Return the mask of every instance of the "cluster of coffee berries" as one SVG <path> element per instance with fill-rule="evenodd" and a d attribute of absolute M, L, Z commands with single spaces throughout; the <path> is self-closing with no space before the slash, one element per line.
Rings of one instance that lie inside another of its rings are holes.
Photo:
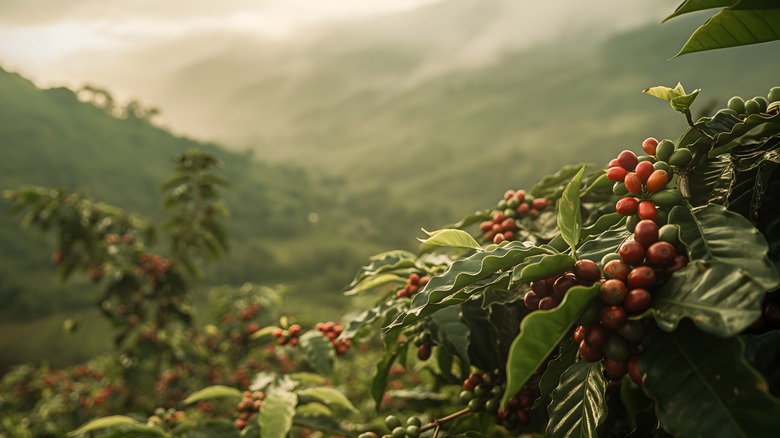
<path fill-rule="evenodd" d="M 531 310 L 549 310 L 558 306 L 563 299 L 567 291 L 572 287 L 579 285 L 584 285 L 588 286 L 601 279 L 601 273 L 597 264 L 591 260 L 584 259 L 576 261 L 572 270 L 560 273 L 543 280 L 535 281 L 530 284 L 531 290 L 524 295 L 524 303 L 527 308 Z"/>
<path fill-rule="evenodd" d="M 522 189 L 516 191 L 512 190 L 508 190 L 505 194 L 503 199 L 498 202 L 496 209 L 492 212 L 492 216 L 491 220 L 485 221 L 480 224 L 480 229 L 483 233 L 484 239 L 495 244 L 499 244 L 504 241 L 511 241 L 515 240 L 517 236 L 517 232 L 521 227 L 519 220 L 527 216 L 534 218 L 550 205 L 550 201 L 545 198 L 535 198 Z"/>
<path fill-rule="evenodd" d="M 459 397 L 462 403 L 466 403 L 471 412 L 485 412 L 496 417 L 496 423 L 509 430 L 513 430 L 520 426 L 528 425 L 530 421 L 529 411 L 534 399 L 533 393 L 525 388 L 512 397 L 505 409 L 500 409 L 500 402 L 506 387 L 506 383 L 499 369 L 492 372 L 470 374 L 463 384 L 463 389 Z"/>
<path fill-rule="evenodd" d="M 132 234 L 127 234 L 120 236 L 114 233 L 110 233 L 104 236 L 104 242 L 109 245 L 117 245 L 123 243 L 126 245 L 130 245 L 134 242 L 134 238 Z"/>
<path fill-rule="evenodd" d="M 186 413 L 182 411 L 173 409 L 174 408 L 166 409 L 161 407 L 155 408 L 154 415 L 147 418 L 147 425 L 170 428 L 187 420 Z"/>
<path fill-rule="evenodd" d="M 574 338 L 579 344 L 579 354 L 584 360 L 594 362 L 602 360 L 609 378 L 618 379 L 628 372 L 635 383 L 641 384 L 636 357 L 637 346 L 632 344 L 641 340 L 645 327 L 642 321 L 629 320 L 629 316 L 641 314 L 651 307 L 652 293 L 658 283 L 687 265 L 688 261 L 682 250 L 678 250 L 678 227 L 674 225 L 665 225 L 660 228 L 654 221 L 645 218 L 635 226 L 633 240 L 627 240 L 619 248 L 617 253 L 608 254 L 602 261 L 604 279 L 601 283 L 597 305 L 585 310 L 581 318 L 582 324 L 575 329 Z"/>
<path fill-rule="evenodd" d="M 265 397 L 265 393 L 261 391 L 256 391 L 252 392 L 244 390 L 241 401 L 237 405 L 238 417 L 234 422 L 234 426 L 239 430 L 243 430 L 246 426 L 248 421 L 251 417 L 259 412 L 262 407 Z"/>
<path fill-rule="evenodd" d="M 727 104 L 727 108 L 718 112 L 727 112 L 735 116 L 743 117 L 755 114 L 777 114 L 780 110 L 780 87 L 772 87 L 769 92 L 766 98 L 762 96 L 757 96 L 747 100 L 737 96 L 732 97 Z"/>
<path fill-rule="evenodd" d="M 153 288 L 156 287 L 157 280 L 163 278 L 167 271 L 172 267 L 173 263 L 172 261 L 161 256 L 155 254 L 141 253 L 138 258 L 139 269 L 135 273 L 140 276 L 145 274 Z"/>
<path fill-rule="evenodd" d="M 410 298 L 426 285 L 431 278 L 428 276 L 421 276 L 416 273 L 412 273 L 407 280 L 403 288 L 399 289 L 396 293 L 396 298 Z"/>
<path fill-rule="evenodd" d="M 283 346 L 288 345 L 295 347 L 299 344 L 299 338 L 301 331 L 301 327 L 297 324 L 293 324 L 287 330 L 279 328 L 273 331 L 273 335 L 277 340 L 278 344 Z"/>
<path fill-rule="evenodd" d="M 329 339 L 335 350 L 337 355 L 342 356 L 346 353 L 351 345 L 351 339 L 340 339 L 339 337 L 343 331 L 343 327 L 342 326 L 331 321 L 323 323 L 316 323 L 315 328 L 322 333 Z"/>
<path fill-rule="evenodd" d="M 383 435 L 383 438 L 416 438 L 421 434 L 422 421 L 417 416 L 411 416 L 406 420 L 405 424 L 395 415 L 388 415 L 385 419 L 385 424 L 390 433 L 390 434 Z M 373 432 L 367 432 L 359 436 L 362 438 L 377 437 Z"/>
<path fill-rule="evenodd" d="M 649 155 L 638 158 L 632 151 L 625 150 L 609 163 L 607 174 L 608 179 L 614 181 L 613 193 L 622 197 L 616 204 L 616 212 L 629 218 L 626 225 L 631 231 L 639 220 L 649 219 L 655 222 L 665 223 L 670 208 L 682 202 L 682 196 L 676 187 L 673 167 L 685 167 L 692 159 L 691 151 L 686 148 L 675 149 L 674 143 L 669 140 L 658 141 L 653 138 L 648 138 L 642 144 L 643 150 Z"/>

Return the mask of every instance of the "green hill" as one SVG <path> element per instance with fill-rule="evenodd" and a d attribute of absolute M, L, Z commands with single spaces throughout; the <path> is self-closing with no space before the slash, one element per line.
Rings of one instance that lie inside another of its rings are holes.
<path fill-rule="evenodd" d="M 233 184 L 223 195 L 232 213 L 226 223 L 233 250 L 208 271 L 204 293 L 210 284 L 257 282 L 269 284 L 284 283 L 290 286 L 289 303 L 304 319 L 336 316 L 343 306 L 339 292 L 368 255 L 395 246 L 412 247 L 415 232 L 423 222 L 441 222 L 442 215 L 400 208 L 387 194 L 377 190 L 358 194 L 345 192 L 342 180 L 317 176 L 314 172 L 288 165 L 268 164 L 247 154 L 240 154 L 174 135 L 142 119 L 131 117 L 119 118 L 90 103 L 81 102 L 73 91 L 63 88 L 41 90 L 20 76 L 0 69 L 0 190 L 30 184 L 81 191 L 94 198 L 158 220 L 162 219 L 160 186 L 172 172 L 172 157 L 193 146 L 217 155 L 224 163 L 219 172 Z M 10 216 L 8 203 L 0 201 L 0 322 L 0 350 L 4 351 L 2 362 L 34 358 L 42 346 L 29 338 L 48 343 L 57 338 L 60 323 L 68 315 L 91 311 L 98 292 L 95 286 L 81 279 L 65 284 L 57 281 L 51 258 L 53 249 L 52 236 L 44 237 L 36 230 L 19 231 L 19 219 Z M 313 212 L 320 219 L 314 223 L 308 219 Z M 64 360 L 82 352 L 68 351 Z M 161 238 L 160 251 L 166 249 Z"/>

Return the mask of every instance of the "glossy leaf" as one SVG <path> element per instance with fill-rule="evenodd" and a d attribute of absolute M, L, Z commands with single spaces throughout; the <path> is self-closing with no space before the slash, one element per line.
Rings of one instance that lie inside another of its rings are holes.
<path fill-rule="evenodd" d="M 705 205 L 709 203 L 727 206 L 728 202 L 728 198 L 734 182 L 734 167 L 731 160 L 724 156 L 705 160 L 705 161 L 695 167 L 694 171 L 689 174 L 690 202 L 695 206 Z"/>
<path fill-rule="evenodd" d="M 516 266 L 513 268 L 512 277 L 512 284 L 525 283 L 548 278 L 556 274 L 563 272 L 572 268 L 575 263 L 575 259 L 569 255 L 565 254 L 551 254 L 531 257 L 525 262 Z"/>
<path fill-rule="evenodd" d="M 557 224 L 560 230 L 562 237 L 576 255 L 576 247 L 579 242 L 582 225 L 580 206 L 580 184 L 586 167 L 582 167 L 574 176 L 565 188 L 558 204 L 558 209 Z"/>
<path fill-rule="evenodd" d="M 674 207 L 669 216 L 669 223 L 680 225 L 680 240 L 685 244 L 690 259 L 715 260 L 740 268 L 766 291 L 772 290 L 780 284 L 780 276 L 767 256 L 768 247 L 765 239 L 747 219 L 718 205 L 708 205 L 691 210 L 683 206 Z"/>
<path fill-rule="evenodd" d="M 392 365 L 401 353 L 405 351 L 406 343 L 399 343 L 393 338 L 385 337 L 384 353 L 382 358 L 377 364 L 377 369 L 372 381 L 370 392 L 375 403 L 376 409 L 379 410 L 381 405 L 382 397 L 386 389 L 388 374 Z"/>
<path fill-rule="evenodd" d="M 259 422 L 262 438 L 285 438 L 292 427 L 295 410 L 298 401 L 298 397 L 295 393 L 284 391 L 273 391 L 265 397 L 259 416 Z"/>
<path fill-rule="evenodd" d="M 556 173 L 545 176 L 527 192 L 534 197 L 544 197 L 551 201 L 559 198 L 563 190 L 565 184 L 569 182 L 573 178 L 580 172 L 582 168 L 593 166 L 589 163 L 582 163 L 574 165 L 566 165 L 560 168 Z"/>
<path fill-rule="evenodd" d="M 214 385 L 202 389 L 192 394 L 183 401 L 184 404 L 189 404 L 205 400 L 228 397 L 241 398 L 242 392 L 235 388 L 219 385 Z"/>
<path fill-rule="evenodd" d="M 664 19 L 664 22 L 678 16 L 689 13 L 708 9 L 726 7 L 731 6 L 738 2 L 738 0 L 686 0 L 675 10 L 673 14 Z"/>
<path fill-rule="evenodd" d="M 332 372 L 335 355 L 333 347 L 330 341 L 320 332 L 312 330 L 305 333 L 300 337 L 300 347 L 304 354 L 305 359 L 312 367 L 316 371 L 324 375 L 328 375 Z"/>
<path fill-rule="evenodd" d="M 689 318 L 702 330 L 712 334 L 724 337 L 734 336 L 752 324 L 761 315 L 761 303 L 766 289 L 757 283 L 740 268 L 717 261 L 708 261 L 694 260 L 684 268 L 676 272 L 662 288 L 655 295 L 652 307 L 652 313 L 658 325 L 665 330 L 670 331 L 674 330 L 682 318 Z"/>
<path fill-rule="evenodd" d="M 391 283 L 403 284 L 406 282 L 406 278 L 400 276 L 392 273 L 388 273 L 384 274 L 380 274 L 369 277 L 360 282 L 354 287 L 344 292 L 344 295 L 349 296 L 355 295 L 373 290 Z"/>
<path fill-rule="evenodd" d="M 482 246 L 468 233 L 459 229 L 443 229 L 432 232 L 428 232 L 424 230 L 429 237 L 426 239 L 417 239 L 420 241 L 423 248 L 433 246 L 470 249 L 482 251 Z"/>
<path fill-rule="evenodd" d="M 631 236 L 622 223 L 602 233 L 596 237 L 583 243 L 578 250 L 579 259 L 588 259 L 599 263 L 606 254 L 617 252 L 620 245 Z"/>
<path fill-rule="evenodd" d="M 762 199 L 763 200 L 757 219 L 756 226 L 767 239 L 769 246 L 769 256 L 775 265 L 776 269 L 780 270 L 780 172 L 775 171 L 765 187 L 766 191 Z"/>
<path fill-rule="evenodd" d="M 517 393 L 566 335 L 587 304 L 598 295 L 600 285 L 596 284 L 590 287 L 576 286 L 568 291 L 559 306 L 550 310 L 532 312 L 521 321 L 519 334 L 512 343 L 507 362 L 507 387 L 501 402 L 502 406 L 506 406 L 510 398 Z"/>
<path fill-rule="evenodd" d="M 760 375 L 745 362 L 743 345 L 740 339 L 735 337 L 725 339 L 704 334 L 688 324 L 682 324 L 678 330 L 668 333 L 650 327 L 642 344 L 646 347 L 640 357 L 640 367 L 644 375 L 643 390 L 655 400 L 658 417 L 667 431 L 678 436 L 737 437 L 768 436 L 767 432 L 780 430 L 780 402 L 768 394 L 766 383 Z"/>
<path fill-rule="evenodd" d="M 134 419 L 130 417 L 119 415 L 115 415 L 113 416 L 109 416 L 98 418 L 91 420 L 72 432 L 68 432 L 68 436 L 77 436 L 105 428 L 126 425 L 133 425 L 140 424 Z"/>
<path fill-rule="evenodd" d="M 614 212 L 611 213 L 603 214 L 598 217 L 595 222 L 588 226 L 583 227 L 580 234 L 580 244 L 597 236 L 625 221 L 624 217 Z M 559 233 L 550 241 L 549 245 L 559 251 L 565 251 L 568 247 Z"/>
<path fill-rule="evenodd" d="M 469 362 L 481 369 L 486 370 L 491 370 L 503 366 L 503 357 L 499 348 L 501 342 L 500 335 L 495 325 L 491 322 L 490 318 L 493 308 L 499 309 L 503 306 L 491 306 L 487 309 L 483 308 L 476 301 L 468 301 L 461 306 L 461 317 L 468 326 L 469 330 L 468 349 Z"/>
<path fill-rule="evenodd" d="M 715 140 L 715 145 L 708 155 L 712 157 L 730 152 L 735 148 L 742 146 L 745 140 L 758 140 L 765 139 L 780 133 L 780 114 L 769 115 L 765 114 L 753 114 L 748 116 L 743 120 L 739 119 L 729 130 L 714 134 Z"/>
<path fill-rule="evenodd" d="M 603 375 L 603 367 L 601 362 L 594 362 L 578 361 L 563 373 L 559 386 L 552 392 L 552 400 L 548 408 L 549 421 L 546 430 L 546 437 L 580 437 L 587 438 L 597 436 L 597 427 L 605 421 L 607 415 L 606 392 L 607 382 Z"/>
<path fill-rule="evenodd" d="M 777 5 L 769 6 L 766 0 L 742 0 L 733 7 L 723 9 L 710 18 L 694 32 L 676 56 L 701 51 L 767 42 L 780 39 L 780 9 Z"/>
<path fill-rule="evenodd" d="M 399 306 L 400 302 L 394 299 L 390 299 L 368 310 L 364 311 L 357 315 L 348 318 L 344 325 L 344 329 L 340 337 L 342 338 L 349 339 L 355 337 L 360 329 L 365 326 L 373 323 L 379 319 L 391 309 Z"/>
<path fill-rule="evenodd" d="M 451 306 L 440 310 L 432 314 L 430 317 L 432 327 L 431 334 L 436 344 L 445 349 L 452 354 L 456 356 L 467 366 L 471 363 L 468 352 L 470 341 L 470 330 L 468 325 L 462 320 L 460 306 Z"/>
<path fill-rule="evenodd" d="M 530 409 L 538 408 L 550 396 L 561 380 L 562 374 L 574 364 L 577 358 L 578 346 L 573 339 L 564 339 L 561 344 L 560 351 L 558 355 L 552 360 L 548 364 L 539 382 L 539 395 Z"/>
<path fill-rule="evenodd" d="M 362 281 L 367 278 L 383 273 L 405 268 L 410 268 L 415 266 L 416 256 L 410 252 L 399 250 L 382 253 L 371 257 L 371 262 L 367 265 L 359 269 L 351 283 L 347 286 L 347 290 L 353 289 Z"/>
<path fill-rule="evenodd" d="M 313 387 L 298 391 L 298 396 L 302 398 L 304 397 L 308 397 L 316 399 L 330 407 L 336 407 L 353 412 L 357 412 L 357 410 L 345 395 L 336 389 L 328 387 Z"/>
<path fill-rule="evenodd" d="M 746 346 L 745 355 L 746 359 L 750 365 L 762 374 L 766 378 L 771 393 L 776 394 L 780 393 L 780 369 L 777 365 L 780 361 L 780 330 L 773 330 L 765 333 L 754 335 L 748 335 L 743 337 Z"/>
<path fill-rule="evenodd" d="M 459 304 L 467 299 L 461 295 L 458 299 L 446 302 L 459 291 L 471 285 L 487 278 L 498 272 L 509 269 L 520 263 L 530 256 L 550 253 L 550 250 L 537 247 L 515 241 L 497 247 L 492 250 L 480 252 L 454 262 L 442 275 L 433 277 L 413 298 L 410 309 L 396 318 L 390 325 L 385 328 L 385 332 L 399 329 L 417 321 L 448 305 Z"/>

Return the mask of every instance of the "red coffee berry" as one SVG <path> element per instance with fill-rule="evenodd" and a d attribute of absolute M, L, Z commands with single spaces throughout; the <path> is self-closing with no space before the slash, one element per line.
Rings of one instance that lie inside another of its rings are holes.
<path fill-rule="evenodd" d="M 428 360 L 430 358 L 432 349 L 430 344 L 425 343 L 427 344 L 423 344 L 418 347 L 417 356 L 419 360 L 424 361 Z"/>
<path fill-rule="evenodd" d="M 608 358 L 610 357 L 605 357 L 603 362 L 605 370 L 607 374 L 611 379 L 616 380 L 621 378 L 627 373 L 628 367 L 628 360 L 619 361 Z"/>
<path fill-rule="evenodd" d="M 608 168 L 619 167 L 621 167 L 620 163 L 617 158 L 610 160 L 608 164 Z"/>
<path fill-rule="evenodd" d="M 569 289 L 579 284 L 577 278 L 571 273 L 566 273 L 555 281 L 553 285 L 553 294 L 561 301 Z"/>
<path fill-rule="evenodd" d="M 611 260 L 605 265 L 603 269 L 604 277 L 609 280 L 610 279 L 616 279 L 625 282 L 629 272 L 631 271 L 631 267 L 626 263 L 621 260 Z"/>
<path fill-rule="evenodd" d="M 288 331 L 289 331 L 290 336 L 297 337 L 299 334 L 301 330 L 301 326 L 297 324 L 294 324 L 290 326 Z"/>
<path fill-rule="evenodd" d="M 605 304 L 614 305 L 620 304 L 625 298 L 627 291 L 626 285 L 623 281 L 616 279 L 610 279 L 601 284 L 599 295 L 600 300 Z"/>
<path fill-rule="evenodd" d="M 654 268 L 664 268 L 672 265 L 677 255 L 675 246 L 668 242 L 660 241 L 651 245 L 647 250 L 645 255 L 647 263 Z"/>
<path fill-rule="evenodd" d="M 623 182 L 628 172 L 624 168 L 620 167 L 610 167 L 607 171 L 607 177 L 610 181 L 617 182 Z"/>
<path fill-rule="evenodd" d="M 574 263 L 573 272 L 576 278 L 581 282 L 590 284 L 601 279 L 601 271 L 596 263 L 587 259 L 581 259 Z"/>
<path fill-rule="evenodd" d="M 658 241 L 659 235 L 659 227 L 654 221 L 645 219 L 638 222 L 634 230 L 634 239 L 638 242 L 645 248 L 647 248 Z"/>
<path fill-rule="evenodd" d="M 609 336 L 608 332 L 602 325 L 598 324 L 593 324 L 586 327 L 585 337 L 584 340 L 587 345 L 600 351 L 605 344 Z"/>
<path fill-rule="evenodd" d="M 530 310 L 536 310 L 539 308 L 540 298 L 535 292 L 530 291 L 525 294 L 524 299 L 524 305 Z"/>
<path fill-rule="evenodd" d="M 625 197 L 616 202 L 616 212 L 623 216 L 628 216 L 633 215 L 637 213 L 639 203 L 637 199 L 632 197 Z"/>
<path fill-rule="evenodd" d="M 636 166 L 635 172 L 638 176 L 642 184 L 646 184 L 649 178 L 654 171 L 655 170 L 652 163 L 648 161 L 642 161 Z"/>
<path fill-rule="evenodd" d="M 652 174 L 648 178 L 645 184 L 646 189 L 651 193 L 655 193 L 665 188 L 669 181 L 669 173 L 662 169 L 659 169 L 652 172 Z"/>
<path fill-rule="evenodd" d="M 673 263 L 669 266 L 664 269 L 664 273 L 668 276 L 671 276 L 675 272 L 687 266 L 688 262 L 688 257 L 684 255 L 678 254 L 674 259 Z"/>
<path fill-rule="evenodd" d="M 629 150 L 625 150 L 619 153 L 617 158 L 621 166 L 628 171 L 633 171 L 639 162 L 637 157 L 635 153 Z"/>
<path fill-rule="evenodd" d="M 628 374 L 632 382 L 638 386 L 642 387 L 642 375 L 639 364 L 639 359 L 638 355 L 633 355 L 628 358 L 627 364 L 627 368 Z"/>
<path fill-rule="evenodd" d="M 654 270 L 649 266 L 638 266 L 629 273 L 626 283 L 629 289 L 634 289 L 639 288 L 648 289 L 656 282 L 656 275 Z"/>
<path fill-rule="evenodd" d="M 650 294 L 646 289 L 641 288 L 637 288 L 629 291 L 626 295 L 622 305 L 625 310 L 629 313 L 635 314 L 642 313 L 650 307 L 651 300 L 652 298 Z"/>
<path fill-rule="evenodd" d="M 546 296 L 548 297 L 541 298 L 539 301 L 538 306 L 538 310 L 549 310 L 554 308 L 558 306 L 559 302 L 558 301 L 555 297 L 551 296 Z"/>
<path fill-rule="evenodd" d="M 602 359 L 603 353 L 600 349 L 594 348 L 590 346 L 584 341 L 580 343 L 579 350 L 579 354 L 585 361 L 592 362 L 597 362 Z"/>
<path fill-rule="evenodd" d="M 540 281 L 531 282 L 530 286 L 532 291 L 536 294 L 539 298 L 547 296 L 550 294 L 550 289 L 548 286 L 546 281 L 542 280 Z"/>
<path fill-rule="evenodd" d="M 628 172 L 623 181 L 629 193 L 637 195 L 641 193 L 642 187 L 642 182 L 639 176 L 634 172 Z"/>
<path fill-rule="evenodd" d="M 575 330 L 573 336 L 573 338 L 576 342 L 580 343 L 581 342 L 585 339 L 585 335 L 587 331 L 587 327 L 580 325 Z"/>
<path fill-rule="evenodd" d="M 644 259 L 645 251 L 643 246 L 639 242 L 633 241 L 625 241 L 619 248 L 618 252 L 622 260 L 626 263 L 632 266 L 639 266 Z"/>
<path fill-rule="evenodd" d="M 656 207 L 653 202 L 649 201 L 643 201 L 638 204 L 637 211 L 640 219 L 647 220 L 658 221 L 658 213 Z"/>
<path fill-rule="evenodd" d="M 602 308 L 600 316 L 600 324 L 609 329 L 617 330 L 625 324 L 627 320 L 627 315 L 625 310 L 619 306 L 611 306 Z"/>
<path fill-rule="evenodd" d="M 655 154 L 658 143 L 658 140 L 652 137 L 649 137 L 643 141 L 642 146 L 643 151 L 649 155 L 654 156 Z"/>
<path fill-rule="evenodd" d="M 532 201 L 532 208 L 540 211 L 544 209 L 549 205 L 549 201 L 545 198 L 537 198 Z"/>

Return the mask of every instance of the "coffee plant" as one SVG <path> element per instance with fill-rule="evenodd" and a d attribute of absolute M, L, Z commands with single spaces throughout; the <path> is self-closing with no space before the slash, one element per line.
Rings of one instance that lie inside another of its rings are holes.
<path fill-rule="evenodd" d="M 152 221 L 72 193 L 29 187 L 5 193 L 24 223 L 56 232 L 58 247 L 52 258 L 65 279 L 80 272 L 104 287 L 98 305 L 115 329 L 116 354 L 64 369 L 25 365 L 12 370 L 0 381 L 0 435 L 45 436 L 163 437 L 244 436 L 470 437 L 485 436 L 772 437 L 780 430 L 780 170 L 780 87 L 772 87 L 766 96 L 730 98 L 717 112 L 694 120 L 690 109 L 700 92 L 678 86 L 649 88 L 644 92 L 665 101 L 688 122 L 677 139 L 657 139 L 645 133 L 608 163 L 568 165 L 529 188 L 507 190 L 494 205 L 426 235 L 417 253 L 397 249 L 373 256 L 344 289 L 357 309 L 339 321 L 325 321 L 309 326 L 277 311 L 281 297 L 276 289 L 255 285 L 216 288 L 211 293 L 212 313 L 203 325 L 194 324 L 189 303 L 195 283 L 203 278 L 202 264 L 229 249 L 219 220 L 226 212 L 217 190 L 228 184 L 212 172 L 216 159 L 192 150 L 177 159 L 176 176 L 164 186 L 170 218 L 163 227 L 172 242 L 167 254 L 156 250 Z M 777 39 L 780 34 L 780 7 L 761 1 L 736 0 L 721 2 L 685 1 L 670 18 L 704 9 L 723 8 L 692 35 L 679 54 Z"/>

